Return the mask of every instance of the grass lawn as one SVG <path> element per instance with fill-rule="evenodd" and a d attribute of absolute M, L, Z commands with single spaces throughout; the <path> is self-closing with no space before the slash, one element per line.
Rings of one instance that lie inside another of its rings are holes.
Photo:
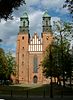
<path fill-rule="evenodd" d="M 45 96 L 43 95 L 48 96 L 50 95 L 50 85 L 45 84 L 47 85 L 43 85 L 39 84 L 41 85 L 35 85 L 37 84 L 33 85 L 35 84 L 29 85 L 23 85 L 25 84 L 19 85 L 20 84 L 16 85 L 4 86 L 0 85 L 0 94 L 4 94 L 13 95 L 23 95 L 28 96 L 26 95 L 32 96 L 30 95 L 34 96 L 32 95 Z M 53 84 L 53 94 L 56 95 L 63 95 L 61 94 L 69 96 L 67 95 L 73 95 L 73 88 L 66 87 L 64 88 L 61 86 L 59 86 L 55 84 Z"/>

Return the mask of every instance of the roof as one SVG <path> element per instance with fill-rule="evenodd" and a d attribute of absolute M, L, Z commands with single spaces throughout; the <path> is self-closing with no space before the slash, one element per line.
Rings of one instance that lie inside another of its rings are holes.
<path fill-rule="evenodd" d="M 50 16 L 47 11 L 43 14 L 43 17 L 50 17 Z"/>
<path fill-rule="evenodd" d="M 20 17 L 22 18 L 28 18 L 28 14 L 26 12 L 23 14 L 24 15 Z"/>

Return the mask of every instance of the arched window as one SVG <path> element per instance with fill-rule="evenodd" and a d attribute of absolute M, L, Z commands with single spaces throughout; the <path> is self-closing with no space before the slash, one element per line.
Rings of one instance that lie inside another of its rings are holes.
<path fill-rule="evenodd" d="M 48 26 L 48 20 L 46 20 L 46 26 Z"/>
<path fill-rule="evenodd" d="M 22 38 L 24 41 L 24 36 Z"/>
<path fill-rule="evenodd" d="M 33 62 L 33 72 L 36 73 L 38 72 L 38 60 L 37 55 L 34 55 Z"/>

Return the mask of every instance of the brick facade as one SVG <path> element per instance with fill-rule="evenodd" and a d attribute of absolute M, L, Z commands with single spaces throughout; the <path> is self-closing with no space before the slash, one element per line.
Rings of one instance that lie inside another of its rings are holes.
<path fill-rule="evenodd" d="M 34 33 L 34 34 L 31 39 L 28 33 L 28 31 L 21 31 L 23 32 L 19 32 L 17 39 L 17 43 L 16 54 L 16 61 L 17 65 L 16 70 L 16 80 L 20 83 L 30 84 L 35 83 L 46 83 L 50 81 L 44 77 L 42 71 L 42 66 L 40 66 L 40 64 L 43 58 L 44 54 L 45 51 L 47 46 L 50 45 L 53 40 L 53 35 L 51 31 L 45 32 L 43 31 L 41 35 L 41 37 L 40 39 L 37 33 Z M 26 20 L 25 16 L 24 19 Z M 25 28 L 25 27 L 26 26 L 22 27 Z M 28 18 L 27 15 L 26 17 Z M 27 28 L 28 30 L 28 27 Z"/>

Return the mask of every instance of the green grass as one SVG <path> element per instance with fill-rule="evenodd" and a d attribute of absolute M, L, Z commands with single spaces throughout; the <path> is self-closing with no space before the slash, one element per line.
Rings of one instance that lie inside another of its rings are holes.
<path fill-rule="evenodd" d="M 15 95 L 26 95 L 24 96 L 28 95 L 32 95 L 45 96 L 43 95 L 48 96 L 50 95 L 50 85 L 45 84 L 47 85 L 40 85 L 42 84 L 38 85 L 32 85 L 34 84 L 30 85 L 26 85 L 22 84 L 23 85 L 18 84 L 20 85 L 16 85 L 4 86 L 0 85 L 0 94 L 5 94 L 12 95 L 10 94 Z M 73 89 L 68 87 L 63 88 L 62 86 L 59 86 L 55 84 L 53 84 L 53 94 L 56 95 L 63 95 L 61 94 L 66 95 L 73 95 Z"/>

